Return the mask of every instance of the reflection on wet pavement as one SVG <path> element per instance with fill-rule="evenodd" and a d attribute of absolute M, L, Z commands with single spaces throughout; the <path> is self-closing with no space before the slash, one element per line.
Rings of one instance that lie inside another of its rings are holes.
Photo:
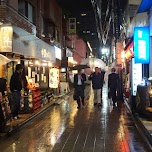
<path fill-rule="evenodd" d="M 119 101 L 116 107 L 113 107 L 110 100 L 107 97 L 107 90 L 104 86 L 103 93 L 103 106 L 100 108 L 93 106 L 93 93 L 91 87 L 87 87 L 85 94 L 86 98 L 86 104 L 85 109 L 78 110 L 77 107 L 76 101 L 73 101 L 72 92 L 68 98 L 68 96 L 58 105 L 52 106 L 44 113 L 21 128 L 16 132 L 8 137 L 7 139 L 0 143 L 0 152 L 148 152 L 144 143 L 141 137 L 135 127 L 133 122 L 131 118 L 127 112 L 123 103 Z"/>

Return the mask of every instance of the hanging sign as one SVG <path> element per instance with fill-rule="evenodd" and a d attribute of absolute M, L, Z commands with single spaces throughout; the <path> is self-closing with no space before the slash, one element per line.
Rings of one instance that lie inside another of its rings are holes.
<path fill-rule="evenodd" d="M 150 32 L 149 27 L 135 27 L 134 32 L 134 53 L 135 63 L 149 64 L 150 62 Z"/>

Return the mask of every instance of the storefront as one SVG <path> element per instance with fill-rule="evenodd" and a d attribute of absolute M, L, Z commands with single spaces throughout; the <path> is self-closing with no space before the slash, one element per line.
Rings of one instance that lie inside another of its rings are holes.
<path fill-rule="evenodd" d="M 125 69 L 126 74 L 124 86 L 124 93 L 128 99 L 130 97 L 129 104 L 133 111 L 134 110 L 137 108 L 137 99 L 139 95 L 138 92 L 140 86 L 142 85 L 143 86 L 147 85 L 145 79 L 148 79 L 149 75 L 148 76 L 147 70 L 144 69 L 149 65 L 150 61 L 150 37 L 149 26 L 144 26 L 142 27 L 135 27 L 133 37 L 125 49 L 125 56 L 126 60 L 125 65 L 126 68 Z M 145 96 L 145 101 L 146 99 L 146 93 L 148 92 L 144 92 L 144 90 L 148 90 L 144 88 L 143 93 Z"/>
<path fill-rule="evenodd" d="M 11 76 L 15 69 L 16 64 L 21 63 L 24 67 L 23 76 L 26 80 L 28 83 L 28 88 L 26 91 L 24 87 L 24 92 L 21 93 L 23 93 L 25 98 L 22 99 L 21 106 L 21 111 L 23 112 L 27 112 L 30 110 L 35 110 L 47 103 L 48 101 L 47 97 L 52 94 L 51 89 L 49 86 L 50 80 L 50 68 L 51 68 L 56 65 L 55 47 L 50 45 L 42 40 L 18 27 L 10 25 L 4 25 L 0 26 L 0 53 L 4 55 L 8 60 L 7 64 L 0 65 L 0 78 L 4 77 L 7 81 L 7 92 L 9 92 L 9 84 Z"/>

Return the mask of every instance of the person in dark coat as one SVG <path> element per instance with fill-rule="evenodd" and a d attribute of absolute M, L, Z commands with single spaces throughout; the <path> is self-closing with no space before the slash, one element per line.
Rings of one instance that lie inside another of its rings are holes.
<path fill-rule="evenodd" d="M 75 74 L 74 77 L 74 85 L 75 91 L 74 95 L 76 100 L 77 100 L 78 108 L 77 106 L 78 109 L 81 108 L 81 103 L 84 108 L 84 95 L 85 83 L 84 83 L 86 80 L 86 75 L 82 73 L 81 74 L 82 70 L 78 70 L 78 74 Z"/>
<path fill-rule="evenodd" d="M 116 102 L 117 102 L 116 99 L 116 95 L 118 87 L 118 84 L 119 78 L 118 74 L 114 73 L 116 72 L 116 69 L 114 68 L 112 68 L 111 71 L 113 73 L 109 74 L 108 79 L 108 89 L 110 92 L 112 98 L 113 104 L 114 107 Z"/>
<path fill-rule="evenodd" d="M 10 91 L 11 89 L 13 99 L 12 112 L 13 119 L 17 119 L 19 118 L 18 113 L 19 115 L 20 105 L 21 96 L 22 84 L 22 79 L 21 81 L 22 72 L 23 68 L 21 64 L 17 64 L 16 66 L 16 70 L 15 71 L 11 77 L 10 84 Z"/>
<path fill-rule="evenodd" d="M 89 80 L 92 80 L 92 87 L 94 91 L 94 105 L 98 104 L 98 106 L 101 106 L 102 105 L 101 100 L 101 92 L 103 85 L 104 79 L 104 75 L 102 74 L 101 73 L 99 68 L 97 67 L 95 67 L 95 72 L 93 73 L 89 76 Z"/>

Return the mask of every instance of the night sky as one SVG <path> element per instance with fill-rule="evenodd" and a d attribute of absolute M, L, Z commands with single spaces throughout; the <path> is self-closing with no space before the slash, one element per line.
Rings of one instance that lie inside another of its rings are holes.
<path fill-rule="evenodd" d="M 89 41 L 94 52 L 97 52 L 95 53 L 100 54 L 99 47 L 100 47 L 99 40 L 97 34 L 97 30 L 96 25 L 94 11 L 91 2 L 91 0 L 58 0 L 59 3 L 62 7 L 64 11 L 63 12 L 70 17 L 75 17 L 77 18 L 77 22 L 79 22 L 79 24 L 77 24 L 77 32 L 78 36 L 84 40 L 85 41 Z M 87 15 L 83 17 L 82 18 L 81 13 L 86 13 Z M 90 33 L 83 33 L 86 31 L 90 31 Z"/>

